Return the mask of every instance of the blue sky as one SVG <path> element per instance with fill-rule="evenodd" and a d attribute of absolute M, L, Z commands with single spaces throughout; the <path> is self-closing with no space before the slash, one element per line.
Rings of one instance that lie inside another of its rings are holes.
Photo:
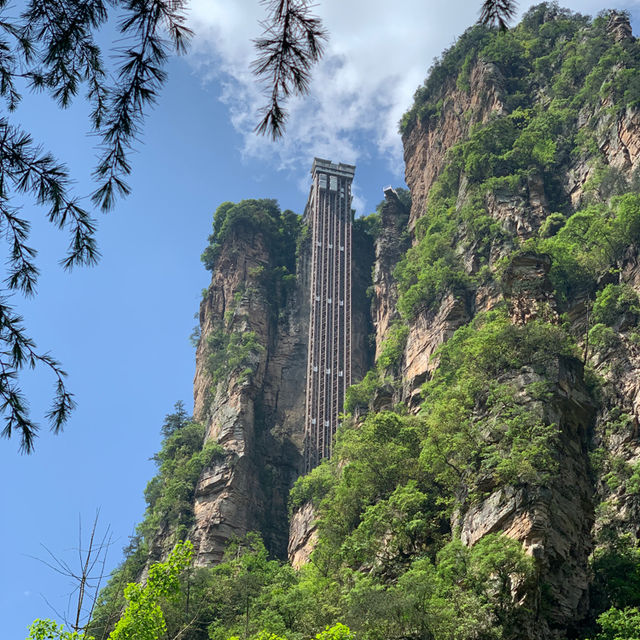
<path fill-rule="evenodd" d="M 107 216 L 99 215 L 100 265 L 66 274 L 57 265 L 68 239 L 50 227 L 39 209 L 27 206 L 42 274 L 36 299 L 15 301 L 40 349 L 52 352 L 63 364 L 79 407 L 62 435 L 56 437 L 43 429 L 32 456 L 19 455 L 17 440 L 0 440 L 0 548 L 3 554 L 0 575 L 0 615 L 3 639 L 24 639 L 27 626 L 35 617 L 55 617 L 43 597 L 58 609 L 65 610 L 71 584 L 30 556 L 46 557 L 42 545 L 73 561 L 80 515 L 86 526 L 100 507 L 102 525 L 111 525 L 114 541 L 107 566 L 114 567 L 121 559 L 120 550 L 144 513 L 143 489 L 155 470 L 150 458 L 159 447 L 161 422 L 178 399 L 191 408 L 194 353 L 189 341 L 201 295 L 210 278 L 198 259 L 211 229 L 211 215 L 220 202 L 255 197 L 275 197 L 283 207 L 303 212 L 313 155 L 356 164 L 355 200 L 359 215 L 373 210 L 387 184 L 402 185 L 403 168 L 396 124 L 435 56 L 476 19 L 479 0 L 328 1 L 318 7 L 332 35 L 327 55 L 315 78 L 310 98 L 294 102 L 287 137 L 277 144 L 254 136 L 255 110 L 262 99 L 245 67 L 252 54 L 249 40 L 259 34 L 260 5 L 254 0 L 195 0 L 191 20 L 197 34 L 190 56 L 170 62 L 170 80 L 148 120 L 133 159 L 132 194 Z M 95 161 L 94 139 L 87 137 L 86 109 L 81 103 L 61 113 L 45 96 L 27 97 L 14 118 L 72 168 L 80 195 L 91 192 L 90 173 Z M 23 379 L 36 418 L 47 410 L 53 382 L 44 370 Z M 617 2 L 617 7 L 631 9 L 636 35 L 640 21 L 640 2 Z M 584 12 L 597 12 L 601 4 L 586 0 L 564 4 Z"/>

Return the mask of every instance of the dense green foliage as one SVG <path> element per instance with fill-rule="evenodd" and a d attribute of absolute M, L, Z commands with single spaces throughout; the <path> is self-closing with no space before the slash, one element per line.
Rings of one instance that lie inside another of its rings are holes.
<path fill-rule="evenodd" d="M 419 121 L 426 125 L 440 116 L 447 95 L 455 86 L 462 91 L 470 90 L 470 74 L 477 61 L 493 63 L 504 78 L 504 94 L 510 111 L 531 106 L 537 98 L 531 86 L 544 84 L 552 101 L 551 108 L 563 106 L 575 111 L 585 105 L 596 105 L 604 98 L 612 98 L 615 109 L 640 105 L 640 46 L 637 41 L 616 42 L 606 29 L 608 17 L 605 13 L 593 20 L 559 7 L 556 3 L 545 2 L 531 8 L 514 29 L 497 35 L 484 25 L 476 25 L 468 30 L 436 61 L 423 85 L 416 92 L 413 106 L 403 117 L 399 128 L 406 135 Z M 542 138 L 534 144 L 543 155 L 553 147 Z M 546 82 L 551 74 L 552 83 Z"/>
<path fill-rule="evenodd" d="M 598 622 L 602 629 L 600 633 L 596 636 L 595 640 L 638 640 L 640 637 L 640 609 L 629 607 L 622 610 L 612 608 L 601 614 L 598 618 Z"/>
<path fill-rule="evenodd" d="M 290 210 L 281 211 L 276 201 L 272 199 L 258 199 L 256 200 L 244 200 L 237 203 L 224 202 L 215 211 L 213 221 L 213 233 L 209 237 L 209 244 L 202 255 L 202 260 L 206 268 L 210 270 L 214 269 L 224 243 L 234 234 L 261 234 L 267 247 L 273 256 L 277 256 L 280 266 L 286 267 L 290 273 L 295 273 L 295 252 L 297 236 L 300 230 L 301 218 Z"/>
<path fill-rule="evenodd" d="M 220 382 L 228 379 L 229 375 L 233 372 L 239 371 L 238 381 L 241 381 L 249 377 L 254 371 L 258 355 L 264 351 L 264 347 L 257 339 L 255 332 L 249 331 L 241 333 L 237 332 L 231 332 L 227 329 L 220 328 L 213 331 L 207 338 L 208 359 L 206 363 L 214 386 Z"/>
<path fill-rule="evenodd" d="M 557 367 L 558 358 L 570 358 L 576 353 L 572 341 L 562 328 L 539 321 L 522 326 L 513 326 L 504 313 L 496 311 L 476 318 L 471 324 L 458 330 L 438 353 L 440 364 L 433 377 L 423 388 L 423 409 L 417 418 L 390 413 L 371 414 L 358 429 L 345 429 L 337 441 L 336 456 L 345 463 L 339 474 L 342 479 L 331 498 L 335 504 L 330 522 L 339 521 L 344 535 L 362 519 L 367 503 L 381 509 L 380 503 L 405 484 L 425 496 L 438 494 L 438 507 L 432 513 L 436 520 L 458 499 L 463 487 L 471 500 L 475 494 L 475 478 L 481 478 L 485 487 L 492 476 L 493 483 L 530 484 L 544 483 L 554 471 L 553 448 L 557 427 L 544 421 L 542 404 L 549 400 L 546 376 Z M 536 381 L 526 384 L 517 377 L 523 369 L 538 375 Z M 299 482 L 308 484 L 315 473 L 326 475 L 326 466 Z M 430 527 L 422 527 L 425 535 Z"/>
<path fill-rule="evenodd" d="M 629 535 L 621 536 L 605 536 L 593 554 L 591 565 L 594 576 L 592 593 L 593 605 L 596 610 L 603 611 L 611 607 L 623 608 L 631 606 L 640 607 L 640 552 Z"/>
<path fill-rule="evenodd" d="M 608 326 L 613 326 L 620 323 L 624 319 L 629 325 L 635 325 L 640 319 L 640 299 L 637 293 L 629 285 L 625 284 L 616 285 L 608 284 L 601 290 L 597 292 L 595 301 L 592 312 L 592 318 L 594 323 L 602 323 Z"/>
<path fill-rule="evenodd" d="M 471 495 L 475 493 L 474 477 L 480 476 L 486 486 L 487 477 L 493 477 L 498 484 L 544 484 L 557 467 L 553 459 L 556 425 L 544 422 L 543 405 L 550 401 L 548 380 L 558 366 L 558 357 L 572 357 L 576 352 L 564 329 L 541 321 L 533 321 L 523 326 L 515 326 L 499 311 L 475 317 L 471 324 L 459 329 L 440 351 L 440 365 L 431 381 L 425 385 L 423 410 L 426 416 L 427 438 L 422 457 L 435 472 L 438 479 L 445 484 L 464 482 Z M 526 383 L 517 375 L 524 369 L 535 374 L 535 381 Z"/>
<path fill-rule="evenodd" d="M 166 562 L 154 563 L 150 568 L 144 584 L 136 582 L 128 584 L 123 592 L 127 604 L 113 631 L 109 636 L 109 640 L 160 640 L 167 628 L 165 617 L 161 604 L 176 598 L 180 592 L 179 576 L 189 566 L 193 547 L 189 541 L 176 545 L 167 558 Z"/>
<path fill-rule="evenodd" d="M 85 635 L 84 633 L 75 631 L 70 632 L 65 630 L 63 625 L 49 619 L 37 619 L 29 626 L 29 634 L 25 640 L 94 640 L 93 638 Z"/>
<path fill-rule="evenodd" d="M 567 298 L 576 292 L 595 285 L 599 277 L 614 267 L 628 246 L 640 240 L 640 195 L 629 193 L 613 198 L 609 204 L 594 204 L 578 211 L 569 217 L 565 224 L 552 236 L 531 244 L 539 251 L 551 255 L 553 264 L 550 275 L 557 292 Z M 600 308 L 602 303 L 598 302 L 596 307 Z"/>
<path fill-rule="evenodd" d="M 245 539 L 231 543 L 222 562 L 214 567 L 193 569 L 178 575 L 179 586 L 172 582 L 170 597 L 150 599 L 153 605 L 142 617 L 154 629 L 165 628 L 166 632 L 158 636 L 139 636 L 143 638 L 186 638 L 190 640 L 310 640 L 375 640 L 432 638 L 439 640 L 474 637 L 479 630 L 488 638 L 513 637 L 523 612 L 513 606 L 512 589 L 525 590 L 535 573 L 534 561 L 524 554 L 519 544 L 502 536 L 491 534 L 470 550 L 457 540 L 444 545 L 434 559 L 416 556 L 398 580 L 384 580 L 378 575 L 344 568 L 339 572 L 330 571 L 323 558 L 296 571 L 289 566 L 269 558 L 258 536 L 250 535 Z M 144 589 L 136 585 L 129 585 L 128 594 Z M 140 617 L 124 612 L 127 623 Z M 159 609 L 162 617 L 154 618 Z"/>
<path fill-rule="evenodd" d="M 617 42 L 607 30 L 607 15 L 591 20 L 547 3 L 531 8 L 516 29 L 496 35 L 480 24 L 467 31 L 433 68 L 424 85 L 417 91 L 413 108 L 404 116 L 401 129 L 407 134 L 419 119 L 426 124 L 440 116 L 453 78 L 458 78 L 458 87 L 467 87 L 470 70 L 477 61 L 493 64 L 502 79 L 506 112 L 472 128 L 468 136 L 449 151 L 448 161 L 429 194 L 427 208 L 416 228 L 418 242 L 396 269 L 401 295 L 398 309 L 409 319 L 425 308 L 433 308 L 446 293 L 461 296 L 487 278 L 486 265 L 492 248 L 505 241 L 503 228 L 488 215 L 487 199 L 491 194 L 520 196 L 531 177 L 541 178 L 551 206 L 557 210 L 542 227 L 539 249 L 554 256 L 554 283 L 561 295 L 570 295 L 577 287 L 594 281 L 640 233 L 640 202 L 636 194 L 629 194 L 607 205 L 597 200 L 635 190 L 613 168 L 597 166 L 587 190 L 597 202 L 563 220 L 571 209 L 559 182 L 562 167 L 569 158 L 593 153 L 597 117 L 578 126 L 580 112 L 605 100 L 610 124 L 613 116 L 640 103 L 640 45 L 637 40 Z M 472 248 L 478 264 L 470 271 L 462 265 L 460 254 L 465 245 Z M 462 206 L 458 200 L 458 188 L 464 175 L 465 197 Z"/>

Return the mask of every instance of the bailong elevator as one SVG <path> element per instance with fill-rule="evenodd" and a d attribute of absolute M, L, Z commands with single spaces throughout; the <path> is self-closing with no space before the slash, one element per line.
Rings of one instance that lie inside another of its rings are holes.
<path fill-rule="evenodd" d="M 338 426 L 338 416 L 342 412 L 346 389 L 351 383 L 351 268 L 352 234 L 351 186 L 355 171 L 355 166 L 315 158 L 311 169 L 312 184 L 303 219 L 309 227 L 311 235 L 311 276 L 309 332 L 305 416 L 305 471 L 310 471 L 323 459 L 331 456 L 334 435 Z"/>

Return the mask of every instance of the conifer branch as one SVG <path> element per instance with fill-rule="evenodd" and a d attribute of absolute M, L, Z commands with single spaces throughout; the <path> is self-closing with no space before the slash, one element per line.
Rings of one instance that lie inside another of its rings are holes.
<path fill-rule="evenodd" d="M 128 0 L 123 3 L 127 13 L 118 26 L 126 42 L 133 43 L 119 50 L 120 62 L 118 82 L 110 96 L 103 127 L 101 131 L 103 152 L 94 174 L 100 184 L 92 196 L 93 203 L 106 211 L 112 208 L 116 195 L 127 195 L 130 190 L 124 179 L 132 170 L 126 156 L 139 132 L 146 108 L 154 104 L 160 88 L 166 80 L 165 65 L 171 48 L 180 53 L 185 51 L 192 33 L 185 23 L 185 0 Z"/>
<path fill-rule="evenodd" d="M 308 93 L 311 79 L 311 70 L 323 54 L 324 44 L 328 36 L 319 18 L 311 14 L 312 5 L 306 0 L 267 0 L 263 3 L 267 8 L 267 20 L 261 23 L 264 29 L 263 35 L 254 41 L 258 54 L 252 66 L 253 71 L 259 79 L 267 81 L 269 88 L 269 102 L 262 110 L 263 117 L 255 130 L 261 134 L 268 134 L 274 139 L 282 137 L 287 116 L 287 112 L 281 104 L 293 94 L 303 95 Z"/>
<path fill-rule="evenodd" d="M 502 31 L 506 31 L 517 10 L 517 4 L 516 0 L 484 0 L 480 15 L 479 21 L 483 24 L 489 26 L 496 26 Z"/>
<path fill-rule="evenodd" d="M 61 369 L 60 364 L 47 353 L 38 353 L 32 339 L 26 336 L 22 318 L 14 313 L 4 300 L 0 299 L 0 343 L 5 347 L 0 352 L 0 413 L 4 418 L 5 423 L 0 435 L 7 438 L 11 437 L 14 431 L 19 432 L 21 452 L 31 453 L 39 427 L 30 417 L 27 401 L 17 383 L 18 373 L 25 367 L 33 369 L 39 364 L 49 368 L 56 380 L 54 398 L 50 409 L 46 415 L 51 431 L 58 433 L 67 421 L 71 412 L 76 407 L 72 395 L 66 390 L 64 382 L 67 373 Z"/>

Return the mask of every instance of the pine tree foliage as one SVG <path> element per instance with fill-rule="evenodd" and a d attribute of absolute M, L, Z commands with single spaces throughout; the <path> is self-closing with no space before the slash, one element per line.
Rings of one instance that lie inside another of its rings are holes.
<path fill-rule="evenodd" d="M 14 204 L 16 197 L 29 197 L 44 209 L 49 222 L 69 235 L 69 247 L 60 264 L 66 269 L 95 264 L 99 256 L 95 238 L 95 222 L 71 189 L 72 180 L 67 167 L 41 148 L 27 131 L 14 122 L 12 116 L 21 101 L 24 88 L 48 93 L 61 108 L 67 108 L 83 90 L 91 107 L 89 130 L 101 140 L 101 157 L 94 173 L 97 184 L 92 201 L 105 212 L 112 208 L 116 196 L 129 192 L 125 179 L 132 169 L 126 157 L 140 130 L 145 110 L 153 103 L 166 76 L 164 68 L 170 50 L 183 52 L 191 32 L 185 26 L 185 3 L 181 0 L 121 0 L 110 2 L 99 0 L 30 0 L 18 17 L 11 17 L 12 8 L 6 0 L 0 0 L 0 96 L 7 110 L 0 117 L 0 234 L 6 242 L 8 259 L 4 290 L 0 290 L 0 409 L 5 423 L 0 435 L 7 437 L 18 434 L 22 451 L 31 452 L 39 426 L 32 419 L 18 380 L 20 370 L 41 365 L 50 370 L 55 380 L 54 398 L 47 416 L 51 429 L 56 433 L 62 428 L 74 406 L 73 398 L 65 386 L 65 373 L 56 360 L 47 353 L 41 353 L 26 332 L 22 319 L 8 302 L 16 291 L 28 296 L 35 293 L 39 273 L 35 262 L 37 250 L 29 244 L 30 222 Z M 115 16 L 119 19 L 119 47 L 110 69 L 97 42 L 108 19 Z"/>
<path fill-rule="evenodd" d="M 502 31 L 507 30 L 510 22 L 515 15 L 517 7 L 515 0 L 484 0 L 481 10 L 480 17 L 480 22 L 485 25 L 492 26 L 496 26 Z"/>
<path fill-rule="evenodd" d="M 270 0 L 266 3 L 268 18 L 262 23 L 265 30 L 261 38 L 254 42 L 259 55 L 252 68 L 258 77 L 268 81 L 270 96 L 269 103 L 264 109 L 263 117 L 256 129 L 260 133 L 269 133 L 274 139 L 282 136 L 287 115 L 282 105 L 282 100 L 293 94 L 303 95 L 308 93 L 312 66 L 317 63 L 322 54 L 327 35 L 319 18 L 311 14 L 309 0 Z"/>

